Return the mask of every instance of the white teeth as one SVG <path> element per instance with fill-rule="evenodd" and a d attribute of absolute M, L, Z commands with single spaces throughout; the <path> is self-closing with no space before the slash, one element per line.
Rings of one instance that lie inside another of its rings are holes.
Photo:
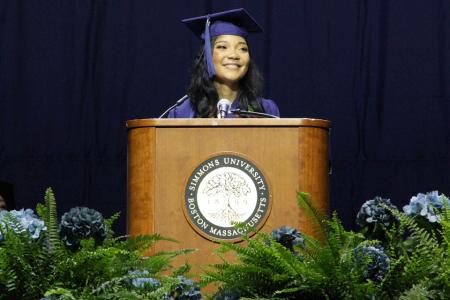
<path fill-rule="evenodd" d="M 227 64 L 223 66 L 227 67 L 225 68 L 233 69 L 237 69 L 241 66 L 234 64 Z"/>

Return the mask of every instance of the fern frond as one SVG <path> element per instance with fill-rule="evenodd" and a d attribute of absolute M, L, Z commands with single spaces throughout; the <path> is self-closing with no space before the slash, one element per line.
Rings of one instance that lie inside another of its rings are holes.
<path fill-rule="evenodd" d="M 270 269 L 261 268 L 260 266 L 248 265 L 239 265 L 228 264 L 220 266 L 218 272 L 207 272 L 209 282 L 226 282 L 230 286 L 236 287 L 242 291 L 252 294 L 257 294 L 262 296 L 264 294 L 267 296 L 271 294 L 270 288 L 274 286 L 273 285 L 271 280 L 273 273 Z"/>
<path fill-rule="evenodd" d="M 104 223 L 106 227 L 107 239 L 109 239 L 113 238 L 114 233 L 112 229 L 112 227 L 114 223 L 120 216 L 120 212 L 115 212 L 111 217 L 107 218 L 104 219 Z"/>
<path fill-rule="evenodd" d="M 141 266 L 153 273 L 158 273 L 166 270 L 170 270 L 172 267 L 170 264 L 174 258 L 182 255 L 186 255 L 197 250 L 195 249 L 182 249 L 177 251 L 167 252 L 159 252 L 149 257 L 142 259 Z M 181 275 L 189 271 L 190 267 L 188 264 L 186 264 L 173 271 L 174 276 Z"/>
<path fill-rule="evenodd" d="M 42 217 L 47 228 L 47 241 L 49 252 L 53 252 L 53 251 L 61 249 L 61 244 L 59 236 L 58 227 L 58 221 L 55 196 L 52 189 L 50 187 L 46 189 L 44 198 L 45 202 L 45 210 L 40 212 L 45 214 Z"/>
<path fill-rule="evenodd" d="M 220 247 L 215 250 L 214 253 L 220 255 L 224 254 L 231 251 L 236 253 L 239 256 L 244 257 L 252 254 L 252 250 L 240 244 L 221 242 Z"/>
<path fill-rule="evenodd" d="M 136 278 L 136 275 L 126 275 L 124 276 L 116 277 L 109 280 L 101 283 L 99 286 L 92 289 L 92 293 L 95 294 L 105 293 L 113 287 L 120 285 L 129 280 L 132 278 Z"/>
<path fill-rule="evenodd" d="M 135 268 L 138 269 L 144 269 L 150 272 L 151 273 L 156 273 L 154 274 L 167 270 L 169 270 L 171 266 L 170 267 L 171 260 L 169 257 L 165 256 L 152 256 L 143 259 L 140 261 L 136 262 Z"/>
<path fill-rule="evenodd" d="M 304 249 L 301 250 L 301 253 L 307 257 L 312 260 L 314 260 L 321 251 L 322 251 L 323 247 L 321 243 L 316 239 L 312 237 L 308 236 L 303 236 L 305 245 Z"/>
<path fill-rule="evenodd" d="M 433 291 L 429 291 L 426 286 L 425 284 L 421 283 L 413 285 L 409 290 L 408 290 L 403 293 L 402 294 L 399 298 L 399 300 L 424 300 L 435 299 L 435 294 Z"/>
<path fill-rule="evenodd" d="M 298 205 L 312 222 L 311 223 L 315 232 L 321 237 L 326 235 L 327 229 L 326 222 L 327 216 L 323 214 L 316 209 L 312 203 L 311 198 L 309 194 L 304 192 L 297 192 L 297 203 Z"/>
<path fill-rule="evenodd" d="M 123 241 L 115 243 L 115 247 L 117 247 L 131 251 L 136 251 L 143 254 L 149 250 L 153 245 L 159 241 L 167 241 L 171 242 L 178 243 L 178 241 L 170 238 L 164 237 L 158 234 L 151 235 L 142 235 L 130 237 Z"/>
<path fill-rule="evenodd" d="M 191 265 L 190 265 L 187 263 L 184 264 L 175 269 L 172 273 L 173 276 L 182 276 L 188 273 L 191 269 Z"/>
<path fill-rule="evenodd" d="M 444 202 L 444 205 L 442 213 L 440 214 L 441 232 L 442 238 L 445 243 L 445 247 L 447 250 L 447 256 L 450 256 L 450 207 L 449 207 L 447 202 Z"/>
<path fill-rule="evenodd" d="M 71 290 L 59 287 L 57 288 L 53 288 L 45 292 L 44 295 L 46 297 L 54 296 L 58 296 L 59 297 L 58 299 L 76 300 Z"/>
<path fill-rule="evenodd" d="M 185 255 L 198 251 L 198 249 L 190 248 L 186 248 L 188 249 L 181 249 L 173 251 L 161 251 L 154 254 L 153 256 L 166 256 L 172 259 L 178 256 Z"/>

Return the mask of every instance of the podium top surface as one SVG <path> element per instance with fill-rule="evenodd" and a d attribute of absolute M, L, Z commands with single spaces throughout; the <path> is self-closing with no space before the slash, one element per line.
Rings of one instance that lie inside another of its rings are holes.
<path fill-rule="evenodd" d="M 127 129 L 143 127 L 318 127 L 326 129 L 331 128 L 331 122 L 327 120 L 303 118 L 281 118 L 277 119 L 265 118 L 232 118 L 226 119 L 204 118 L 198 118 L 194 119 L 141 119 L 127 120 L 126 125 Z"/>

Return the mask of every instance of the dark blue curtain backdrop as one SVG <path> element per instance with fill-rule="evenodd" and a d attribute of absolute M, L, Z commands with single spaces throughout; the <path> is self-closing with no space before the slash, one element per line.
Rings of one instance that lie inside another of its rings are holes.
<path fill-rule="evenodd" d="M 126 187 L 126 136 L 125 121 L 129 119 L 155 117 L 185 93 L 191 64 L 198 47 L 198 40 L 178 21 L 183 18 L 238 7 L 246 7 L 265 29 L 264 34 L 250 38 L 252 54 L 266 78 L 265 96 L 277 100 L 283 117 L 308 117 L 332 120 L 332 151 L 334 171 L 331 177 L 331 205 L 344 219 L 346 226 L 352 226 L 356 211 L 364 201 L 378 195 L 390 198 L 399 206 L 404 205 L 412 195 L 436 189 L 449 195 L 450 191 L 450 2 L 446 0 L 384 0 L 200 1 L 43 0 L 39 1 L 0 0 L 0 179 L 14 182 L 17 207 L 34 207 L 48 185 L 54 188 L 61 212 L 80 204 L 97 209 L 108 215 L 117 211 L 124 212 L 118 227 L 120 232 L 125 231 Z"/>

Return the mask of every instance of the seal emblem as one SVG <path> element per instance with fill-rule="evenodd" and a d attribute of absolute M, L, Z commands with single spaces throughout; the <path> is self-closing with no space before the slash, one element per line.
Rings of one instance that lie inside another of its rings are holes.
<path fill-rule="evenodd" d="M 187 182 L 185 189 L 184 209 L 185 215 L 192 227 L 201 235 L 211 240 L 238 241 L 242 239 L 243 234 L 242 229 L 233 227 L 237 223 L 242 223 L 248 226 L 258 229 L 263 225 L 269 214 L 271 205 L 269 187 L 261 170 L 247 159 L 237 155 L 224 154 L 212 157 L 201 163 L 197 167 L 191 174 Z"/>

